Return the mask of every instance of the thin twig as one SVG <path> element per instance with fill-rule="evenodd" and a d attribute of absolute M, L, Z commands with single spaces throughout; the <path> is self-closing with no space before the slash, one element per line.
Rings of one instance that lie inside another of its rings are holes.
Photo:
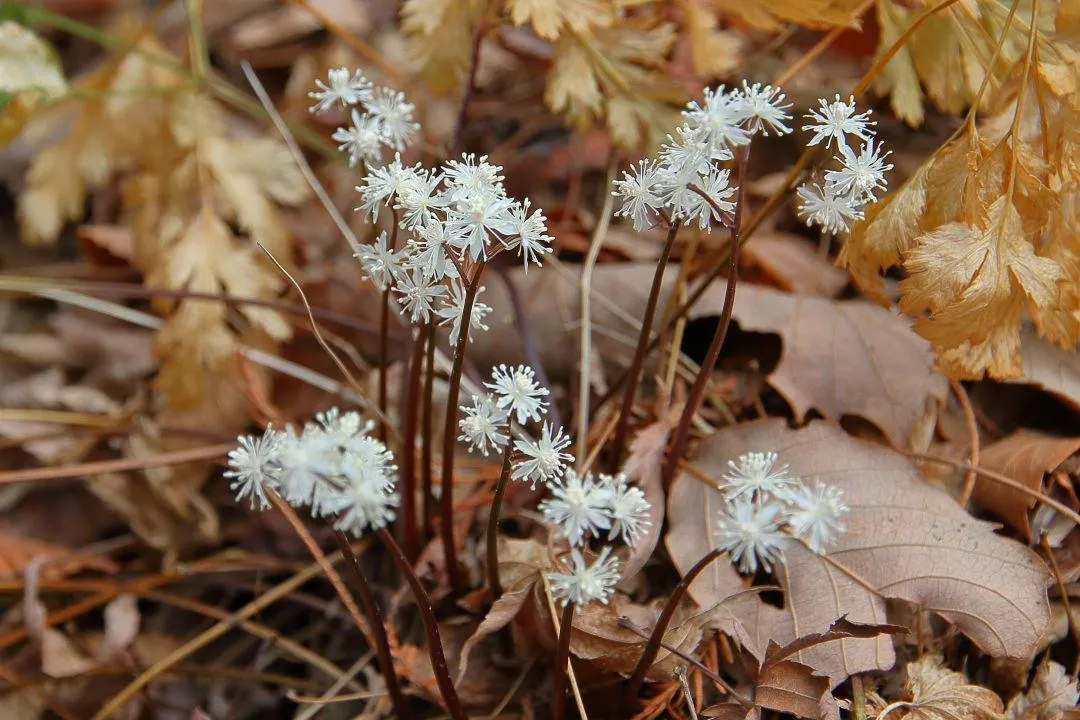
<path fill-rule="evenodd" d="M 609 227 L 614 199 L 611 190 L 616 170 L 617 153 L 612 152 L 609 158 L 606 176 L 603 205 L 599 213 L 599 219 L 592 235 L 588 252 L 581 270 L 580 282 L 581 314 L 582 319 L 579 364 L 579 381 L 577 415 L 577 435 L 576 454 L 579 464 L 587 454 L 587 442 L 590 419 L 589 406 L 591 387 L 592 320 L 591 315 L 592 283 L 592 274 Z"/>
<path fill-rule="evenodd" d="M 968 394 L 962 384 L 957 380 L 949 378 L 950 386 L 958 401 L 965 417 L 971 447 L 969 455 L 969 464 L 973 467 L 978 467 L 980 460 L 980 442 L 977 421 Z M 977 474 L 974 470 L 968 469 L 966 473 L 962 493 L 958 503 L 966 509 L 975 489 Z"/>
<path fill-rule="evenodd" d="M 178 451 L 160 453 L 151 457 L 141 458 L 130 458 L 89 462 L 70 465 L 23 470 L 0 471 L 0 484 L 57 480 L 115 472 L 120 472 L 217 459 L 224 456 L 235 447 L 236 443 L 227 443 L 191 448 Z"/>

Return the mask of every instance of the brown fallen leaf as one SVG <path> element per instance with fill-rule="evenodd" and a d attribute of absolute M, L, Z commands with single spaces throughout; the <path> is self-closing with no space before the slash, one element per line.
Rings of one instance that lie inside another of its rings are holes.
<path fill-rule="evenodd" d="M 1050 435 L 1030 429 L 1022 429 L 982 449 L 980 455 L 980 466 L 1017 480 L 1033 491 L 1044 491 L 1044 475 L 1053 471 L 1068 458 L 1080 450 L 1080 438 L 1067 438 Z M 979 480 L 975 487 L 974 499 L 979 504 L 992 512 L 1014 528 L 1020 530 L 1030 543 L 1032 537 L 1029 513 L 1036 505 L 1036 499 L 1025 493 L 992 481 Z"/>
<path fill-rule="evenodd" d="M 1080 695 L 1075 677 L 1070 677 L 1063 666 L 1050 659 L 1039 665 L 1027 691 L 1011 700 L 1006 710 L 1007 720 L 1062 720 L 1068 711 L 1075 712 Z"/>
<path fill-rule="evenodd" d="M 905 447 L 911 431 L 923 414 L 927 398 L 945 398 L 948 381 L 932 369 L 934 359 L 928 343 L 913 332 L 908 320 L 877 305 L 860 300 L 838 301 L 795 295 L 743 283 L 736 294 L 734 318 L 743 330 L 779 334 L 783 342 L 782 358 L 767 380 L 791 405 L 796 418 L 801 421 L 812 408 L 833 420 L 849 414 L 864 417 L 882 430 L 897 447 Z M 577 273 L 519 273 L 513 276 L 525 301 L 532 336 L 550 377 L 567 379 L 576 371 L 574 354 L 566 352 L 566 336 L 580 326 L 580 292 Z M 628 322 L 642 316 L 655 267 L 650 265 L 622 264 L 596 267 L 591 281 L 597 298 L 592 305 L 595 350 L 604 358 L 628 357 L 639 331 Z M 499 317 L 513 317 L 504 290 L 496 282 L 483 299 L 494 307 L 492 332 L 479 335 L 469 354 L 480 365 L 514 361 L 522 355 L 516 330 L 511 326 L 501 332 L 494 328 Z M 691 312 L 691 319 L 720 316 L 726 286 L 722 280 L 712 284 Z M 672 270 L 666 273 L 660 308 L 664 306 L 677 274 Z"/>
<path fill-rule="evenodd" d="M 747 244 L 743 257 L 748 264 L 757 265 L 780 289 L 800 295 L 835 298 L 843 291 L 849 281 L 848 273 L 833 264 L 802 236 L 777 231 L 757 232 L 752 242 Z"/>
<path fill-rule="evenodd" d="M 805 634 L 824 631 L 841 615 L 865 624 L 885 621 L 885 598 L 903 599 L 944 616 L 992 656 L 1028 657 L 1050 620 L 1046 591 L 1049 573 L 1039 558 L 1025 546 L 995 534 L 991 524 L 973 519 L 946 494 L 928 485 L 905 457 L 891 450 L 854 439 L 835 426 L 820 421 L 792 431 L 783 420 L 768 420 L 727 428 L 703 440 L 693 464 L 705 476 L 719 479 L 729 460 L 751 451 L 775 451 L 800 478 L 819 478 L 843 490 L 851 511 L 845 518 L 846 530 L 825 555 L 816 555 L 794 539 L 784 545 L 784 560 L 775 573 L 786 594 L 782 610 L 752 598 L 739 616 L 752 640 L 749 650 L 761 658 L 770 640 L 783 644 Z M 677 568 L 683 573 L 714 547 L 713 527 L 723 498 L 719 491 L 686 472 L 677 479 L 669 495 L 667 548 Z M 839 639 L 797 652 L 795 659 L 830 677 L 834 685 L 856 672 L 888 669 L 894 661 L 893 645 L 886 637 Z M 705 608 L 743 590 L 742 580 L 729 563 L 719 559 L 690 586 L 690 594 Z"/>
<path fill-rule="evenodd" d="M 1022 360 L 1023 373 L 1021 377 L 1009 379 L 1006 382 L 1034 385 L 1058 397 L 1076 409 L 1080 409 L 1080 356 L 1075 352 L 1071 353 L 1038 337 L 1034 333 L 1026 332 L 1021 335 L 1020 351 Z"/>
<path fill-rule="evenodd" d="M 671 410 L 666 417 L 642 429 L 630 444 L 630 453 L 622 470 L 630 481 L 641 488 L 650 505 L 647 519 L 649 523 L 646 527 L 644 533 L 631 548 L 622 570 L 622 578 L 627 579 L 637 574 L 652 556 L 658 542 L 664 522 L 665 499 L 661 479 L 661 472 L 664 453 L 673 424 L 681 411 L 681 406 Z"/>
<path fill-rule="evenodd" d="M 908 678 L 905 687 L 906 700 L 891 703 L 877 717 L 906 718 L 913 720 L 1004 720 L 1002 700 L 992 690 L 969 684 L 965 675 L 943 667 L 941 656 L 927 655 L 907 665 Z"/>
<path fill-rule="evenodd" d="M 119 568 L 110 558 L 94 555 L 80 554 L 67 547 L 29 537 L 0 532 L 0 578 L 20 577 L 33 560 L 43 561 L 40 571 L 40 577 L 47 579 L 58 579 L 77 573 L 84 569 L 93 569 L 114 574 Z"/>

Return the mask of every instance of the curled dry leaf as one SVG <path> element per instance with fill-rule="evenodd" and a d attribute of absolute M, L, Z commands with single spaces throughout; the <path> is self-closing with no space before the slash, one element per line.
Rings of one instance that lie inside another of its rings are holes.
<path fill-rule="evenodd" d="M 622 470 L 630 480 L 641 488 L 650 505 L 647 519 L 649 523 L 643 534 L 631 548 L 622 570 L 622 577 L 626 579 L 636 575 L 644 566 L 655 550 L 664 522 L 665 499 L 661 479 L 661 472 L 665 448 L 673 425 L 681 412 L 681 405 L 671 409 L 666 417 L 640 431 L 631 443 L 630 453 Z"/>
<path fill-rule="evenodd" d="M 1042 492 L 1044 488 L 1044 475 L 1052 471 L 1080 449 L 1080 438 L 1068 438 L 1053 436 L 1030 429 L 1022 429 L 982 449 L 980 455 L 980 466 L 1017 480 L 1033 491 Z M 1030 495 L 992 481 L 983 479 L 977 482 L 974 497 L 975 501 L 992 512 L 1014 528 L 1021 531 L 1030 542 L 1032 537 L 1029 513 L 1036 505 L 1036 499 Z"/>
<path fill-rule="evenodd" d="M 1031 333 L 1023 333 L 1021 337 L 1021 353 L 1023 368 L 1023 377 L 1009 379 L 1008 382 L 1034 385 L 1056 396 L 1076 409 L 1080 409 L 1080 355 L 1062 349 Z"/>
<path fill-rule="evenodd" d="M 1039 665 L 1028 691 L 1010 700 L 1006 712 L 1007 720 L 1063 720 L 1068 712 L 1075 713 L 1078 700 L 1080 700 L 1076 678 L 1068 676 L 1063 666 L 1053 661 L 1049 660 Z"/>
<path fill-rule="evenodd" d="M 843 490 L 851 511 L 844 519 L 847 529 L 825 555 L 816 555 L 794 539 L 786 543 L 777 576 L 785 592 L 783 609 L 743 596 L 739 617 L 751 639 L 748 649 L 761 658 L 769 642 L 787 643 L 803 635 L 826 630 L 840 615 L 865 624 L 884 622 L 886 598 L 906 600 L 942 615 L 990 654 L 1027 658 L 1050 621 L 1046 590 L 1049 574 L 1041 560 L 1024 545 L 994 534 L 992 524 L 973 519 L 946 494 L 927 484 L 908 460 L 892 450 L 858 441 L 826 422 L 791 431 L 783 420 L 769 420 L 728 428 L 704 440 L 693 463 L 706 477 L 720 479 L 728 461 L 750 451 L 776 451 L 793 473 L 805 479 L 818 478 Z M 683 573 L 714 547 L 713 527 L 724 497 L 719 491 L 686 472 L 674 484 L 669 498 L 667 547 L 677 568 Z M 894 661 L 893 644 L 885 637 L 840 639 L 799 651 L 794 659 L 830 676 L 834 685 L 853 673 L 890 668 Z M 722 557 L 700 576 L 689 589 L 694 600 L 706 608 L 743 590 L 743 580 Z"/>
<path fill-rule="evenodd" d="M 758 266 L 781 289 L 800 295 L 836 298 L 848 284 L 848 272 L 834 265 L 803 237 L 778 231 L 759 231 L 747 245 L 742 257 L 747 262 Z"/>
<path fill-rule="evenodd" d="M 907 319 L 871 303 L 859 300 L 840 301 L 798 296 L 744 283 L 735 297 L 734 318 L 743 330 L 779 334 L 784 344 L 779 364 L 767 379 L 786 399 L 800 421 L 813 408 L 832 420 L 849 414 L 864 417 L 881 429 L 897 447 L 903 447 L 923 412 L 928 398 L 945 398 L 948 381 L 932 370 L 933 358 L 929 344 L 913 332 Z M 580 323 L 580 293 L 577 274 L 517 273 L 514 278 L 525 301 L 543 305 L 528 312 L 530 330 L 550 377 L 567 378 L 574 372 L 573 356 L 564 352 L 566 334 Z M 592 308 L 594 346 L 606 359 L 630 355 L 638 329 L 628 324 L 643 314 L 654 269 L 653 265 L 625 264 L 595 267 L 592 282 L 596 295 Z M 481 335 L 470 352 L 482 366 L 520 357 L 520 342 L 512 326 L 499 333 L 494 322 L 492 332 Z M 691 312 L 691 319 L 720 316 L 726 285 L 720 281 L 713 283 Z M 513 317 L 504 290 L 496 284 L 484 297 L 495 310 L 494 317 Z M 660 307 L 664 305 L 674 283 L 676 272 L 667 272 Z"/>
<path fill-rule="evenodd" d="M 940 656 L 925 656 L 907 665 L 908 679 L 904 689 L 908 699 L 891 704 L 877 717 L 904 718 L 911 720 L 1003 720 L 1003 702 L 992 690 L 969 684 L 964 675 L 944 667 Z"/>

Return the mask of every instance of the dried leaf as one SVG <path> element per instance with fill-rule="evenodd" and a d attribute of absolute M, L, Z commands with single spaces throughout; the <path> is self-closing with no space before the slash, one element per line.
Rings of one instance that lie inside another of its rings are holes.
<path fill-rule="evenodd" d="M 59 60 L 54 51 L 45 41 L 28 28 L 13 21 L 0 21 L 0 145 L 4 145 L 18 133 L 32 113 L 45 102 L 67 92 L 67 84 Z"/>
<path fill-rule="evenodd" d="M 790 660 L 783 660 L 763 667 L 755 685 L 754 701 L 758 706 L 814 720 L 839 720 L 839 709 L 830 691 L 830 683 L 828 677 L 815 675 L 812 667 Z"/>
<path fill-rule="evenodd" d="M 40 572 L 41 577 L 47 579 L 59 579 L 77 573 L 85 569 L 92 569 L 114 574 L 118 569 L 117 565 L 109 558 L 97 555 L 77 553 L 66 547 L 33 538 L 4 533 L 0 533 L 0 578 L 12 578 L 21 576 L 34 560 L 43 561 Z"/>
<path fill-rule="evenodd" d="M 741 258 L 747 263 L 759 266 L 780 289 L 800 295 L 836 298 L 849 283 L 848 273 L 834 265 L 804 238 L 778 231 L 770 232 L 758 232 L 742 253 Z"/>
<path fill-rule="evenodd" d="M 802 544 L 791 540 L 784 547 L 785 562 L 776 571 L 786 596 L 782 610 L 756 600 L 739 614 L 752 640 L 749 649 L 761 658 L 770 640 L 783 644 L 809 633 L 822 632 L 844 614 L 855 622 L 880 623 L 885 619 L 885 598 L 903 599 L 944 616 L 989 654 L 1028 657 L 1050 620 L 1045 588 L 1050 577 L 1044 565 L 1027 547 L 994 534 L 992 525 L 969 517 L 948 495 L 928 485 L 906 458 L 888 449 L 863 443 L 825 422 L 815 422 L 800 430 L 790 430 L 783 420 L 769 420 L 728 428 L 704 440 L 693 463 L 705 476 L 720 479 L 728 460 L 751 451 L 775 450 L 799 477 L 822 479 L 842 489 L 852 510 L 846 518 L 846 531 L 825 556 L 812 553 Z M 675 482 L 669 497 L 667 547 L 677 568 L 684 573 L 714 546 L 712 530 L 723 498 L 720 492 L 687 473 Z M 829 641 L 798 653 L 794 659 L 830 676 L 834 685 L 852 673 L 889 668 L 894 660 L 892 644 L 886 638 Z M 728 562 L 716 561 L 689 589 L 698 604 L 708 607 L 743 590 L 743 582 Z"/>
<path fill-rule="evenodd" d="M 461 650 L 460 665 L 455 684 L 460 685 L 464 678 L 468 668 L 468 660 L 473 649 L 480 641 L 508 625 L 518 614 L 533 595 L 535 581 L 523 585 L 513 590 L 507 590 L 498 598 L 494 602 L 482 621 L 464 643 Z"/>
<path fill-rule="evenodd" d="M 1020 429 L 1012 434 L 982 449 L 980 453 L 980 466 L 1017 480 L 1031 490 L 1040 492 L 1044 491 L 1044 475 L 1054 470 L 1069 457 L 1080 450 L 1080 438 L 1063 438 L 1028 429 Z M 988 479 L 980 479 L 976 484 L 974 498 L 977 503 L 989 510 L 1013 527 L 1021 531 L 1028 540 L 1032 539 L 1029 512 L 1036 506 L 1036 499 L 1030 495 Z"/>
<path fill-rule="evenodd" d="M 1023 361 L 1023 377 L 1011 378 L 1009 382 L 1035 385 L 1069 403 L 1073 408 L 1080 409 L 1080 355 L 1057 347 L 1031 333 L 1022 333 L 1021 338 L 1021 353 Z"/>
<path fill-rule="evenodd" d="M 632 547 L 622 567 L 622 577 L 626 579 L 634 576 L 641 570 L 652 556 L 658 542 L 664 522 L 665 500 L 661 476 L 662 465 L 668 438 L 681 409 L 680 405 L 659 421 L 642 429 L 631 442 L 629 455 L 622 469 L 628 479 L 642 489 L 650 505 L 647 519 L 649 523 L 643 534 Z"/>
<path fill-rule="evenodd" d="M 562 33 L 564 24 L 577 33 L 587 32 L 590 28 L 607 26 L 615 17 L 615 4 L 605 0 L 508 0 L 507 5 L 512 21 L 517 25 L 530 24 L 539 36 L 549 40 L 557 40 Z"/>
<path fill-rule="evenodd" d="M 1080 695 L 1075 678 L 1068 676 L 1063 666 L 1051 660 L 1047 660 L 1038 666 L 1034 677 L 1028 690 L 1010 701 L 1006 710 L 1007 720 L 1061 720 L 1069 710 L 1075 712 Z"/>
<path fill-rule="evenodd" d="M 1003 720 L 1003 704 L 1000 698 L 989 689 L 969 684 L 966 677 L 961 673 L 953 671 L 943 666 L 941 657 L 929 655 L 907 665 L 908 680 L 904 689 L 909 701 L 895 703 L 897 707 L 908 709 L 904 717 L 913 720 Z"/>

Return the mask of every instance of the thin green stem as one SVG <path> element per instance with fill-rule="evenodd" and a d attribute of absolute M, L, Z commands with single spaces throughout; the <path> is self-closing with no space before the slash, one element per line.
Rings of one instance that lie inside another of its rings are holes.
<path fill-rule="evenodd" d="M 675 220 L 670 227 L 655 270 L 651 287 L 634 356 L 628 373 L 623 401 L 615 428 L 612 448 L 611 467 L 613 472 L 617 472 L 621 462 L 626 443 L 630 419 L 637 390 L 640 383 L 651 335 L 652 326 L 658 302 L 664 274 L 678 231 L 682 224 Z"/>
<path fill-rule="evenodd" d="M 335 531 L 335 538 L 342 553 L 346 560 L 346 565 L 352 578 L 364 612 L 367 617 L 371 635 L 374 641 L 376 654 L 394 710 L 395 716 L 406 720 L 412 716 L 410 705 L 403 692 L 394 669 L 391 651 L 383 617 L 370 586 L 362 570 L 359 559 L 353 551 L 349 538 L 342 531 Z"/>
<path fill-rule="evenodd" d="M 463 304 L 458 336 L 451 368 L 446 406 L 446 419 L 443 440 L 442 474 L 441 479 L 442 495 L 440 505 L 440 530 L 444 550 L 446 567 L 452 590 L 457 596 L 465 592 L 464 581 L 457 564 L 453 522 L 453 486 L 454 454 L 461 380 L 464 364 L 465 351 L 471 330 L 473 308 L 481 276 L 487 261 L 485 257 L 476 262 L 473 276 L 466 289 Z"/>
<path fill-rule="evenodd" d="M 507 440 L 501 472 L 495 488 L 490 511 L 487 532 L 487 566 L 489 589 L 492 600 L 496 599 L 503 594 L 498 565 L 498 529 L 501 516 L 501 509 L 506 487 L 508 483 L 511 471 L 511 460 L 513 453 L 513 440 Z"/>
<path fill-rule="evenodd" d="M 567 601 L 562 614 L 557 650 L 554 661 L 552 681 L 552 720 L 565 720 L 567 704 L 567 666 L 569 662 L 569 651 L 572 632 L 572 624 L 575 607 L 574 603 Z"/>
<path fill-rule="evenodd" d="M 405 555 L 392 536 L 386 529 L 382 528 L 376 532 L 409 584 L 417 604 L 426 635 L 428 655 L 439 690 L 448 713 L 455 720 L 468 720 L 468 716 L 454 687 L 443 648 L 439 629 L 430 598 Z"/>

